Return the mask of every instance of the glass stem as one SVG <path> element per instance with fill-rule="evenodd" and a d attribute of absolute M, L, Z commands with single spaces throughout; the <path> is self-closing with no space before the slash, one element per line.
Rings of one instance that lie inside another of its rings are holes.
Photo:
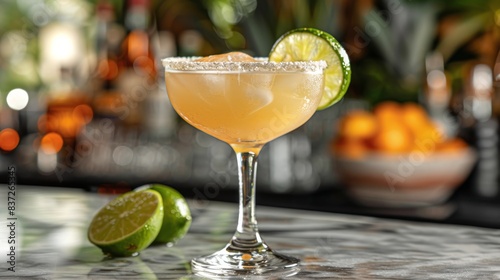
<path fill-rule="evenodd" d="M 238 169 L 239 179 L 239 212 L 237 228 L 228 249 L 232 249 L 238 251 L 252 253 L 265 251 L 267 247 L 263 242 L 258 231 L 257 222 L 255 216 L 255 189 L 257 162 L 257 154 L 250 152 L 237 152 Z"/>

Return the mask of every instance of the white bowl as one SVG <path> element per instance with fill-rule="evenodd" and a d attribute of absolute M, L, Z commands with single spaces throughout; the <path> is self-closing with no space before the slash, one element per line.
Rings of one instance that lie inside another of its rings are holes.
<path fill-rule="evenodd" d="M 349 195 L 360 203 L 369 206 L 402 207 L 409 207 L 435 205 L 446 201 L 460 184 L 465 180 L 470 173 L 477 158 L 475 150 L 468 148 L 452 153 L 434 153 L 426 155 L 418 151 L 406 154 L 394 155 L 388 155 L 377 153 L 372 153 L 360 159 L 353 159 L 337 156 L 335 158 L 335 167 L 342 182 L 346 187 Z"/>

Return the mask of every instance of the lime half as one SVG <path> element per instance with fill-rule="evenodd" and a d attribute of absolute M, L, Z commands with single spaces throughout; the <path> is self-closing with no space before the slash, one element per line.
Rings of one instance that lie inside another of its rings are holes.
<path fill-rule="evenodd" d="M 299 61 L 315 61 L 324 60 L 327 64 L 325 71 L 325 84 L 322 98 L 317 109 L 320 110 L 325 109 L 342 99 L 348 88 L 351 77 L 351 70 L 349 58 L 345 50 L 337 40 L 331 35 L 323 31 L 312 28 L 300 28 L 289 31 L 280 37 L 274 45 L 269 55 L 269 60 L 276 62 Z"/>
<path fill-rule="evenodd" d="M 148 190 L 141 192 L 132 192 L 126 193 L 116 198 L 103 207 L 94 217 L 89 227 L 88 234 L 89 241 L 101 249 L 103 253 L 115 256 L 128 256 L 135 255 L 142 250 L 149 246 L 154 240 L 161 229 L 163 217 L 163 205 L 161 195 L 157 192 Z"/>
<path fill-rule="evenodd" d="M 157 191 L 161 195 L 164 208 L 164 215 L 161 229 L 154 242 L 157 243 L 174 243 L 182 238 L 186 234 L 190 227 L 192 219 L 189 207 L 184 197 L 176 190 L 168 186 L 160 184 L 152 184 L 150 189 Z"/>

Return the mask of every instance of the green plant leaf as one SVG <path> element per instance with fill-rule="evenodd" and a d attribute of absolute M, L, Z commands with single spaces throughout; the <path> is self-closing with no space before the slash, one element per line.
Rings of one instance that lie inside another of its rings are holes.
<path fill-rule="evenodd" d="M 487 27 L 487 23 L 490 18 L 488 13 L 482 13 L 463 20 L 454 27 L 450 32 L 446 33 L 442 40 L 441 40 L 436 48 L 437 51 L 443 54 L 443 57 L 445 61 L 449 59 L 456 50 L 464 44 L 471 40 L 479 31 Z"/>

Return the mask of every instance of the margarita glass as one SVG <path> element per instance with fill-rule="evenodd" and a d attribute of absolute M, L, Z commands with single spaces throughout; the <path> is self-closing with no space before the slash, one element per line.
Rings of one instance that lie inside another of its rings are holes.
<path fill-rule="evenodd" d="M 324 69 L 328 65 L 323 61 L 287 62 L 270 62 L 265 58 L 240 61 L 199 61 L 192 58 L 177 58 L 162 59 L 165 69 L 166 89 L 173 108 L 183 119 L 196 128 L 230 145 L 236 153 L 238 166 L 239 182 L 239 215 L 235 233 L 227 245 L 222 249 L 210 255 L 192 259 L 192 268 L 195 273 L 208 276 L 226 276 L 263 274 L 292 275 L 298 271 L 299 260 L 273 251 L 260 236 L 255 215 L 255 187 L 257 158 L 263 146 L 268 142 L 297 128 L 309 120 L 316 110 L 321 99 L 324 86 Z"/>

